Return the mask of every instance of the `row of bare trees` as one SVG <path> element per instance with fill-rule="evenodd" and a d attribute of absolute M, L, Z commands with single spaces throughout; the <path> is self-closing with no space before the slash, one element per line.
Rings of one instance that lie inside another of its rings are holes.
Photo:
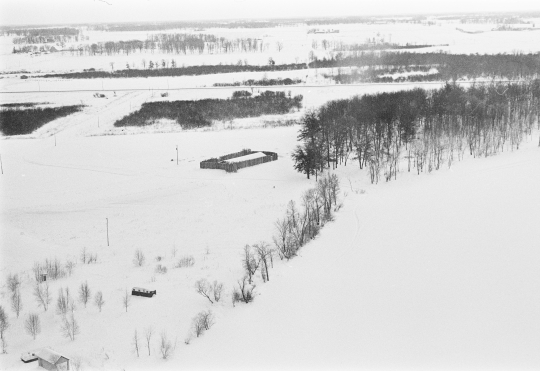
<path fill-rule="evenodd" d="M 238 302 L 248 303 L 254 300 L 255 278 L 258 271 L 264 283 L 270 280 L 270 268 L 273 268 L 275 256 L 288 260 L 296 256 L 300 248 L 310 240 L 316 237 L 322 227 L 329 221 L 333 220 L 333 212 L 339 208 L 337 199 L 340 188 L 338 176 L 328 173 L 319 179 L 315 188 L 309 189 L 303 194 L 300 207 L 293 201 L 289 201 L 284 218 L 278 219 L 275 223 L 275 233 L 273 237 L 274 248 L 264 241 L 251 245 L 245 245 L 242 252 L 242 266 L 244 270 L 244 276 L 239 280 L 233 290 L 231 298 L 233 305 Z M 200 293 L 210 300 L 209 294 Z"/>
<path fill-rule="evenodd" d="M 516 83 L 506 83 L 474 84 L 467 89 L 455 84 L 447 84 L 438 90 L 428 91 L 420 89 L 390 93 L 382 93 L 329 102 L 317 110 L 309 112 L 303 117 L 299 138 L 302 142 L 293 155 L 296 169 L 309 177 L 330 167 L 335 168 L 340 165 L 346 165 L 349 159 L 357 161 L 359 167 L 368 169 L 372 184 L 382 179 L 388 181 L 395 177 L 404 165 L 410 171 L 415 168 L 418 173 L 436 171 L 444 165 L 450 166 L 457 160 L 461 160 L 466 152 L 475 157 L 492 155 L 507 149 L 518 149 L 525 136 L 530 135 L 538 120 L 540 113 L 540 79 Z"/>

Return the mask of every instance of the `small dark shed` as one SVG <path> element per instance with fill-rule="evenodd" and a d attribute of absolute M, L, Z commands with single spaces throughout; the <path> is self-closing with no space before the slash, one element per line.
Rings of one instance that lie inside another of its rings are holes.
<path fill-rule="evenodd" d="M 70 359 L 56 352 L 49 348 L 43 348 L 36 352 L 35 355 L 38 359 L 39 366 L 49 370 L 55 371 L 60 370 L 70 370 L 69 363 Z"/>
<path fill-rule="evenodd" d="M 152 296 L 157 294 L 156 291 L 157 290 L 148 290 L 143 288 L 135 287 L 132 290 L 132 295 L 139 296 L 152 297 Z"/>

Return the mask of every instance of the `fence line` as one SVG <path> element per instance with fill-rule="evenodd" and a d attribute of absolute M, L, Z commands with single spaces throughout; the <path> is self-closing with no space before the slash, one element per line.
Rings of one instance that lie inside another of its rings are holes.
<path fill-rule="evenodd" d="M 244 149 L 242 151 L 225 155 L 218 158 L 213 158 L 201 161 L 200 166 L 201 169 L 219 169 L 224 170 L 227 172 L 236 172 L 240 169 L 257 165 L 268 162 L 275 161 L 279 158 L 276 152 L 262 151 L 252 151 L 249 149 Z M 266 156 L 248 160 L 233 163 L 229 163 L 225 161 L 231 159 L 248 155 L 258 152 L 262 152 Z"/>

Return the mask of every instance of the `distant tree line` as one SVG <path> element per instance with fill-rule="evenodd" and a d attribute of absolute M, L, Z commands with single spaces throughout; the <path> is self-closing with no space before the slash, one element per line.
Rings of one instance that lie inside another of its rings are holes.
<path fill-rule="evenodd" d="M 164 33 L 149 35 L 146 40 L 111 41 L 82 45 L 76 50 L 74 49 L 69 51 L 80 53 L 78 55 L 107 55 L 124 54 L 128 55 L 137 52 L 151 52 L 158 51 L 162 53 L 179 54 L 225 53 L 240 52 L 261 52 L 265 49 L 261 40 L 254 38 L 244 38 L 228 39 L 209 34 Z"/>
<path fill-rule="evenodd" d="M 297 147 L 293 154 L 296 169 L 310 177 L 330 167 L 334 168 L 342 164 L 346 165 L 348 160 L 354 160 L 360 168 L 368 168 L 372 184 L 383 178 L 388 181 L 397 176 L 401 166 L 406 166 L 408 171 L 431 172 L 462 158 L 466 152 L 475 157 L 492 155 L 502 151 L 506 148 L 517 149 L 525 136 L 539 123 L 540 109 L 540 79 L 519 83 L 497 84 L 477 84 L 466 89 L 454 84 L 447 84 L 441 89 L 430 91 L 419 89 L 389 93 L 382 93 L 329 102 L 318 109 L 305 114 L 301 121 L 302 126 L 298 137 L 302 144 Z"/>
<path fill-rule="evenodd" d="M 148 77 L 173 76 L 186 76 L 223 73 L 244 72 L 256 72 L 283 71 L 303 69 L 307 68 L 305 63 L 274 65 L 224 65 L 211 65 L 163 68 L 157 68 L 153 62 L 153 69 L 133 69 L 117 70 L 109 72 L 103 71 L 93 71 L 89 70 L 81 72 L 66 73 L 58 74 L 47 74 L 42 77 L 49 78 L 69 78 L 76 79 L 99 78 L 125 78 Z"/>
<path fill-rule="evenodd" d="M 3 29 L 2 34 L 6 36 L 17 35 L 15 36 L 34 37 L 41 37 L 64 36 L 75 36 L 79 35 L 79 30 L 75 28 L 64 27 L 62 28 L 31 28 Z"/>
<path fill-rule="evenodd" d="M 275 79 L 270 79 L 262 78 L 264 79 L 257 80 L 251 79 L 245 80 L 241 82 L 227 83 L 214 83 L 213 86 L 217 87 L 240 86 L 263 86 L 284 85 L 289 85 L 298 84 L 304 82 L 300 79 L 293 79 L 287 78 L 283 79 L 279 78 Z"/>
<path fill-rule="evenodd" d="M 108 78 L 144 77 L 197 75 L 237 72 L 260 72 L 294 70 L 310 68 L 338 68 L 338 74 L 333 77 L 335 81 L 341 83 L 364 82 L 387 82 L 389 78 L 381 79 L 381 75 L 386 74 L 397 68 L 421 71 L 436 68 L 439 75 L 433 76 L 428 74 L 425 78 L 420 75 L 408 77 L 406 81 L 431 81 L 435 79 L 442 81 L 456 80 L 460 78 L 494 78 L 517 79 L 533 77 L 540 75 L 540 53 L 532 54 L 516 54 L 476 55 L 433 53 L 387 52 L 374 53 L 370 52 L 353 52 L 353 54 L 345 57 L 339 52 L 335 57 L 319 59 L 315 58 L 309 63 L 297 63 L 276 65 L 271 63 L 267 65 L 220 65 L 177 67 L 171 62 L 171 69 L 167 63 L 162 62 L 162 67 L 168 67 L 158 69 L 157 63 L 152 63 L 153 68 L 143 69 L 127 69 L 108 72 L 102 71 L 91 71 L 57 74 L 48 74 L 43 77 L 64 78 Z M 340 73 L 342 67 L 358 67 L 360 71 L 349 73 Z"/>
<path fill-rule="evenodd" d="M 29 134 L 49 122 L 61 117 L 67 116 L 81 110 L 85 106 L 79 105 L 73 105 L 71 106 L 41 108 L 19 109 L 14 108 L 2 109 L 0 111 L 0 131 L 5 135 L 16 135 Z"/>
<path fill-rule="evenodd" d="M 100 31 L 115 32 L 138 31 L 161 31 L 177 29 L 194 29 L 197 31 L 206 28 L 227 28 L 231 29 L 238 28 L 269 28 L 276 27 L 292 21 L 287 20 L 271 21 L 244 21 L 238 20 L 236 21 L 185 21 L 146 23 L 131 23 L 109 24 L 94 25 L 90 26 L 90 29 Z"/>
<path fill-rule="evenodd" d="M 336 57 L 321 60 L 317 59 L 310 63 L 310 67 L 320 68 L 329 67 L 368 67 L 372 70 L 381 69 L 390 68 L 401 66 L 428 66 L 437 68 L 443 81 L 450 80 L 456 80 L 460 78 L 477 78 L 482 77 L 516 79 L 521 78 L 534 77 L 540 75 L 540 53 L 520 54 L 507 54 L 485 55 L 469 54 L 426 53 L 392 52 L 371 53 L 367 52 L 359 52 L 343 58 L 339 53 Z M 366 81 L 359 75 L 361 81 Z"/>
<path fill-rule="evenodd" d="M 173 120 L 183 128 L 187 129 L 210 126 L 213 120 L 230 120 L 236 118 L 255 117 L 267 114 L 282 114 L 287 113 L 294 109 L 301 109 L 302 95 L 292 97 L 284 92 L 266 91 L 254 97 L 249 94 L 237 94 L 229 99 L 206 99 L 194 101 L 165 101 L 144 103 L 140 110 L 132 113 L 115 122 L 115 127 L 132 126 L 141 126 L 150 125 L 161 119 L 168 119 Z"/>

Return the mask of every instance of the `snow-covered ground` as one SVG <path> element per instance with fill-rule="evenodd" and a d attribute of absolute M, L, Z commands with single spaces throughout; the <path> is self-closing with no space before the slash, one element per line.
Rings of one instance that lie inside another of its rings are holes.
<path fill-rule="evenodd" d="M 37 369 L 37 364 L 24 364 L 18 359 L 22 352 L 47 346 L 82 362 L 82 369 L 429 369 L 540 369 L 540 255 L 538 233 L 540 219 L 540 150 L 536 131 L 519 150 L 481 159 L 466 158 L 449 169 L 419 176 L 402 172 L 396 181 L 371 186 L 368 175 L 353 162 L 336 170 L 341 180 L 343 207 L 317 238 L 306 245 L 292 261 L 277 261 L 265 285 L 258 276 L 255 302 L 232 307 L 230 292 L 243 273 L 241 258 L 244 245 L 271 241 L 276 219 L 283 216 L 289 199 L 299 201 L 302 193 L 315 184 L 294 170 L 291 158 L 299 127 L 279 125 L 330 100 L 361 94 L 421 87 L 436 88 L 441 83 L 389 84 L 360 84 L 356 86 L 316 86 L 328 82 L 321 75 L 333 72 L 322 69 L 261 74 L 251 73 L 175 78 L 88 80 L 21 79 L 7 76 L 0 80 L 2 103 L 48 102 L 52 105 L 85 104 L 84 110 L 46 125 L 30 135 L 0 138 L 0 151 L 3 173 L 0 177 L 0 300 L 12 323 L 6 334 L 8 355 L 0 355 L 0 369 Z M 114 128 L 114 121 L 139 108 L 145 101 L 230 97 L 233 89 L 206 89 L 214 83 L 266 78 L 306 78 L 305 86 L 272 88 L 304 95 L 304 110 L 281 116 L 270 116 L 222 122 L 201 130 L 183 131 L 166 120 L 146 128 Z M 538 48 L 538 43 L 519 38 L 536 32 L 508 32 L 476 34 L 449 33 L 454 24 L 428 27 L 417 25 L 374 25 L 361 33 L 351 25 L 341 25 L 340 37 L 357 33 L 360 42 L 376 29 L 392 33 L 392 43 L 421 35 L 417 43 L 435 43 L 456 37 L 455 50 L 495 51 L 521 47 Z M 61 335 L 61 317 L 54 312 L 59 288 L 69 287 L 73 294 L 85 280 L 94 294 L 102 290 L 105 304 L 101 313 L 93 303 L 76 305 L 75 316 L 81 328 L 74 342 Z M 47 313 L 38 307 L 34 297 L 32 265 L 47 258 L 78 262 L 71 276 L 49 282 L 53 300 Z M 245 149 L 276 151 L 280 159 L 233 173 L 199 168 L 199 161 Z M 184 344 L 194 315 L 210 308 L 216 316 L 215 325 L 201 337 Z M 202 278 L 225 284 L 224 299 L 214 304 L 195 292 L 194 283 Z M 18 319 L 12 310 L 5 277 L 16 272 L 21 276 L 23 309 Z M 158 290 L 154 298 L 133 297 L 126 313 L 121 296 L 135 286 Z M 22 324 L 29 313 L 39 313 L 43 329 L 34 341 Z M 170 360 L 159 359 L 159 335 L 164 332 L 176 347 Z M 83 68 L 67 58 L 28 68 L 34 69 Z M 82 251 L 98 255 L 96 264 L 82 264 L 79 258 Z M 137 248 L 147 256 L 144 266 L 136 267 L 132 259 Z M 141 338 L 140 358 L 135 355 L 132 338 L 136 328 Z M 149 355 L 142 336 L 150 326 L 154 330 Z M 174 268 L 180 258 L 189 256 L 196 261 L 192 267 Z M 291 29 L 268 29 L 277 41 Z M 6 54 L 0 60 L 15 69 L 18 62 Z M 93 92 L 104 90 L 107 98 L 93 98 Z M 158 264 L 167 268 L 167 273 L 156 273 Z M 289 62 L 297 50 L 285 44 L 290 53 Z M 159 89 L 169 90 L 169 97 L 161 97 Z M 309 37 L 335 37 L 328 33 Z"/>
<path fill-rule="evenodd" d="M 68 51 L 36 56 L 12 53 L 13 47 L 12 37 L 0 36 L 0 71 L 16 71 L 25 70 L 35 72 L 80 70 L 91 68 L 107 70 L 116 69 L 125 69 L 127 63 L 132 68 L 144 68 L 143 60 L 158 62 L 175 60 L 178 66 L 225 64 L 235 64 L 239 61 L 265 65 L 271 57 L 276 63 L 301 63 L 309 60 L 309 54 L 312 50 L 320 59 L 332 55 L 332 47 L 323 48 L 323 39 L 329 43 L 360 44 L 372 39 L 401 44 L 436 45 L 429 48 L 407 50 L 412 52 L 445 51 L 452 53 L 506 53 L 519 51 L 524 53 L 540 51 L 538 40 L 540 19 L 526 19 L 534 24 L 527 27 L 536 31 L 492 31 L 498 24 L 486 24 L 476 25 L 464 24 L 454 21 L 437 21 L 435 25 L 401 23 L 349 24 L 337 24 L 322 26 L 288 26 L 271 28 L 233 29 L 209 28 L 200 33 L 216 35 L 231 40 L 238 38 L 257 38 L 264 46 L 263 52 L 240 52 L 225 54 L 177 54 L 154 52 L 137 52 L 127 55 L 123 54 L 115 55 L 77 56 Z M 156 32 L 107 32 L 85 31 L 84 35 L 90 38 L 83 43 L 90 43 L 112 41 L 145 40 L 147 35 Z M 313 28 L 328 29 L 337 29 L 339 33 L 308 34 L 308 30 Z M 168 30 L 163 33 L 199 33 L 192 30 Z M 468 30 L 480 30 L 486 32 L 475 34 L 460 32 L 457 28 Z M 277 44 L 282 43 L 282 50 L 278 49 Z M 83 42 L 72 44 L 77 47 Z M 315 42 L 318 46 L 313 48 Z"/>
<path fill-rule="evenodd" d="M 468 159 L 447 170 L 419 176 L 407 174 L 393 182 L 370 186 L 362 174 L 352 169 L 342 170 L 344 205 L 335 222 L 326 227 L 319 238 L 306 246 L 299 257 L 283 266 L 277 278 L 260 287 L 260 295 L 253 304 L 237 308 L 207 333 L 203 341 L 193 343 L 163 367 L 195 369 L 415 369 L 486 369 L 531 370 L 540 368 L 540 277 L 538 273 L 540 262 L 539 227 L 540 219 L 540 151 L 537 135 L 524 149 L 488 158 Z M 363 188 L 366 194 L 354 193 Z"/>

